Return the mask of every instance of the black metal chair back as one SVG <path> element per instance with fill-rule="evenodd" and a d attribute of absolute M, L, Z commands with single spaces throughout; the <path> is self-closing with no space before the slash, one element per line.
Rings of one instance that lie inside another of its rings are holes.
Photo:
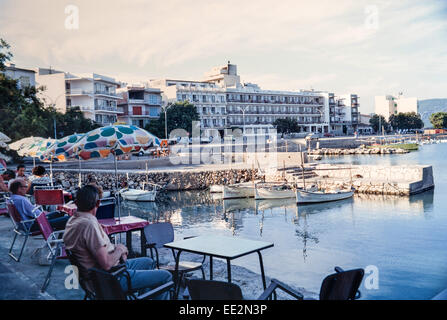
<path fill-rule="evenodd" d="M 360 292 L 358 289 L 362 281 L 364 274 L 364 269 L 356 269 L 344 271 L 340 268 L 336 267 L 335 269 L 337 272 L 328 276 L 323 280 L 320 291 L 320 300 L 352 300 L 360 298 Z"/>
<path fill-rule="evenodd" d="M 221 281 L 208 280 L 194 279 L 186 279 L 186 284 L 191 299 L 194 300 L 243 300 L 242 292 L 239 286 L 235 284 Z"/>
<path fill-rule="evenodd" d="M 66 254 L 69 260 L 71 265 L 75 266 L 78 270 L 78 274 L 77 275 L 79 283 L 82 289 L 84 290 L 85 294 L 84 300 L 91 299 L 89 300 L 95 299 L 95 294 L 94 294 L 92 281 L 88 270 L 83 267 L 78 261 L 74 254 L 73 254 L 71 250 L 67 249 L 65 249 Z"/>
<path fill-rule="evenodd" d="M 144 230 L 144 234 L 146 238 L 147 243 L 154 244 L 155 248 L 162 248 L 164 244 L 174 241 L 174 230 L 172 224 L 168 222 L 161 222 L 159 223 L 155 223 L 145 226 Z"/>
<path fill-rule="evenodd" d="M 107 198 L 101 199 L 101 203 L 97 210 L 96 214 L 96 218 L 99 220 L 104 219 L 113 219 L 115 215 L 115 210 L 116 204 L 114 196 L 109 198 Z"/>
<path fill-rule="evenodd" d="M 95 295 L 96 300 L 127 300 L 127 295 L 123 290 L 116 274 L 112 273 L 100 269 L 94 268 L 89 269 L 89 270 L 92 281 L 94 287 Z M 127 272 L 124 267 L 122 272 Z"/>

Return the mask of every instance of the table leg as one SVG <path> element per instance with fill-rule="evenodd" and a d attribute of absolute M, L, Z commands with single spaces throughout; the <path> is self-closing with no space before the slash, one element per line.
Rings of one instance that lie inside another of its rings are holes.
<path fill-rule="evenodd" d="M 135 255 L 132 249 L 132 231 L 127 231 L 126 234 L 126 245 L 128 249 L 129 253 L 129 257 L 134 257 Z"/>
<path fill-rule="evenodd" d="M 213 258 L 214 257 L 210 256 L 210 280 L 213 280 Z"/>
<path fill-rule="evenodd" d="M 229 259 L 227 259 L 227 272 L 228 282 L 231 283 L 231 263 Z"/>
<path fill-rule="evenodd" d="M 176 262 L 174 276 L 174 285 L 175 299 L 178 299 L 179 290 L 180 290 L 179 276 L 179 261 L 182 250 L 178 250 L 177 256 L 174 258 L 176 258 Z"/>
<path fill-rule="evenodd" d="M 140 234 L 141 250 L 141 255 L 142 257 L 146 257 L 147 256 L 146 252 L 147 253 L 145 248 L 146 240 L 144 232 L 144 229 L 140 229 Z"/>
<path fill-rule="evenodd" d="M 264 269 L 262 256 L 260 251 L 257 251 L 259 257 L 261 272 L 262 279 L 264 291 L 266 288 L 266 283 Z"/>

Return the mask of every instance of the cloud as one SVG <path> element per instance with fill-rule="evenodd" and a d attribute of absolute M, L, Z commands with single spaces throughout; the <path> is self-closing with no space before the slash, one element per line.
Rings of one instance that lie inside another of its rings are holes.
<path fill-rule="evenodd" d="M 238 65 L 243 81 L 259 83 L 264 89 L 293 90 L 304 88 L 346 93 L 357 89 L 362 97 L 362 107 L 371 108 L 374 94 L 391 91 L 400 86 L 402 91 L 422 96 L 428 92 L 438 95 L 446 81 L 440 76 L 447 71 L 446 59 L 447 11 L 444 2 L 435 0 L 425 1 L 353 0 L 273 1 L 269 0 L 223 1 L 197 0 L 186 2 L 182 0 L 151 1 L 137 0 L 126 2 L 114 0 L 58 0 L 2 0 L 0 4 L 0 28 L 2 35 L 12 46 L 16 64 L 28 67 L 48 66 L 73 72 L 94 72 L 121 77 L 128 81 L 162 77 L 198 77 L 213 66 L 230 60 Z M 65 6 L 73 4 L 79 8 L 79 30 L 65 29 Z M 371 18 L 377 18 L 377 28 L 370 28 Z M 377 17 L 372 9 L 377 8 Z"/>

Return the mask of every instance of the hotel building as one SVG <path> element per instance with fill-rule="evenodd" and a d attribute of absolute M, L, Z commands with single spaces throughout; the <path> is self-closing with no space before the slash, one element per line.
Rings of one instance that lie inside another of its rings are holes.
<path fill-rule="evenodd" d="M 46 90 L 40 94 L 40 99 L 48 106 L 53 106 L 60 112 L 65 113 L 68 108 L 78 107 L 84 113 L 85 117 L 92 120 L 101 125 L 108 125 L 117 122 L 118 118 L 123 112 L 118 110 L 117 103 L 120 98 L 117 94 L 116 91 L 120 84 L 115 79 L 94 73 L 90 74 L 81 74 L 77 75 L 66 72 L 50 69 L 39 68 L 36 78 L 36 81 L 39 86 L 45 86 Z"/>
<path fill-rule="evenodd" d="M 157 119 L 160 115 L 162 103 L 161 90 L 154 88 L 149 88 L 141 84 L 137 85 L 131 85 L 117 89 L 118 95 L 122 98 L 117 102 L 118 116 L 118 122 L 122 122 L 130 125 L 134 125 L 143 128 L 149 123 L 151 119 Z"/>

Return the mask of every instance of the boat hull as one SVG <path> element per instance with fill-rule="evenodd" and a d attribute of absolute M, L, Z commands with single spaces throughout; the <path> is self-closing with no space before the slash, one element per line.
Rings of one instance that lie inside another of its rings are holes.
<path fill-rule="evenodd" d="M 324 193 L 312 192 L 300 190 L 296 190 L 296 200 L 298 204 L 315 203 L 320 203 L 325 202 L 336 201 L 340 200 L 347 199 L 353 196 L 354 192 L 353 190 L 345 192 L 331 193 Z"/>
<path fill-rule="evenodd" d="M 128 189 L 130 190 L 123 191 L 122 190 L 121 195 L 124 200 L 137 201 L 141 201 L 148 202 L 155 201 L 156 195 L 156 191 L 149 191 L 133 189 Z"/>
<path fill-rule="evenodd" d="M 255 190 L 254 186 L 224 186 L 223 191 L 223 199 L 224 199 L 247 198 L 256 196 L 255 195 Z"/>
<path fill-rule="evenodd" d="M 282 199 L 293 198 L 297 195 L 295 195 L 295 191 L 290 189 L 282 190 L 274 190 L 268 188 L 264 188 L 260 187 L 262 188 L 256 188 L 255 193 L 255 198 L 256 200 L 269 199 Z"/>

